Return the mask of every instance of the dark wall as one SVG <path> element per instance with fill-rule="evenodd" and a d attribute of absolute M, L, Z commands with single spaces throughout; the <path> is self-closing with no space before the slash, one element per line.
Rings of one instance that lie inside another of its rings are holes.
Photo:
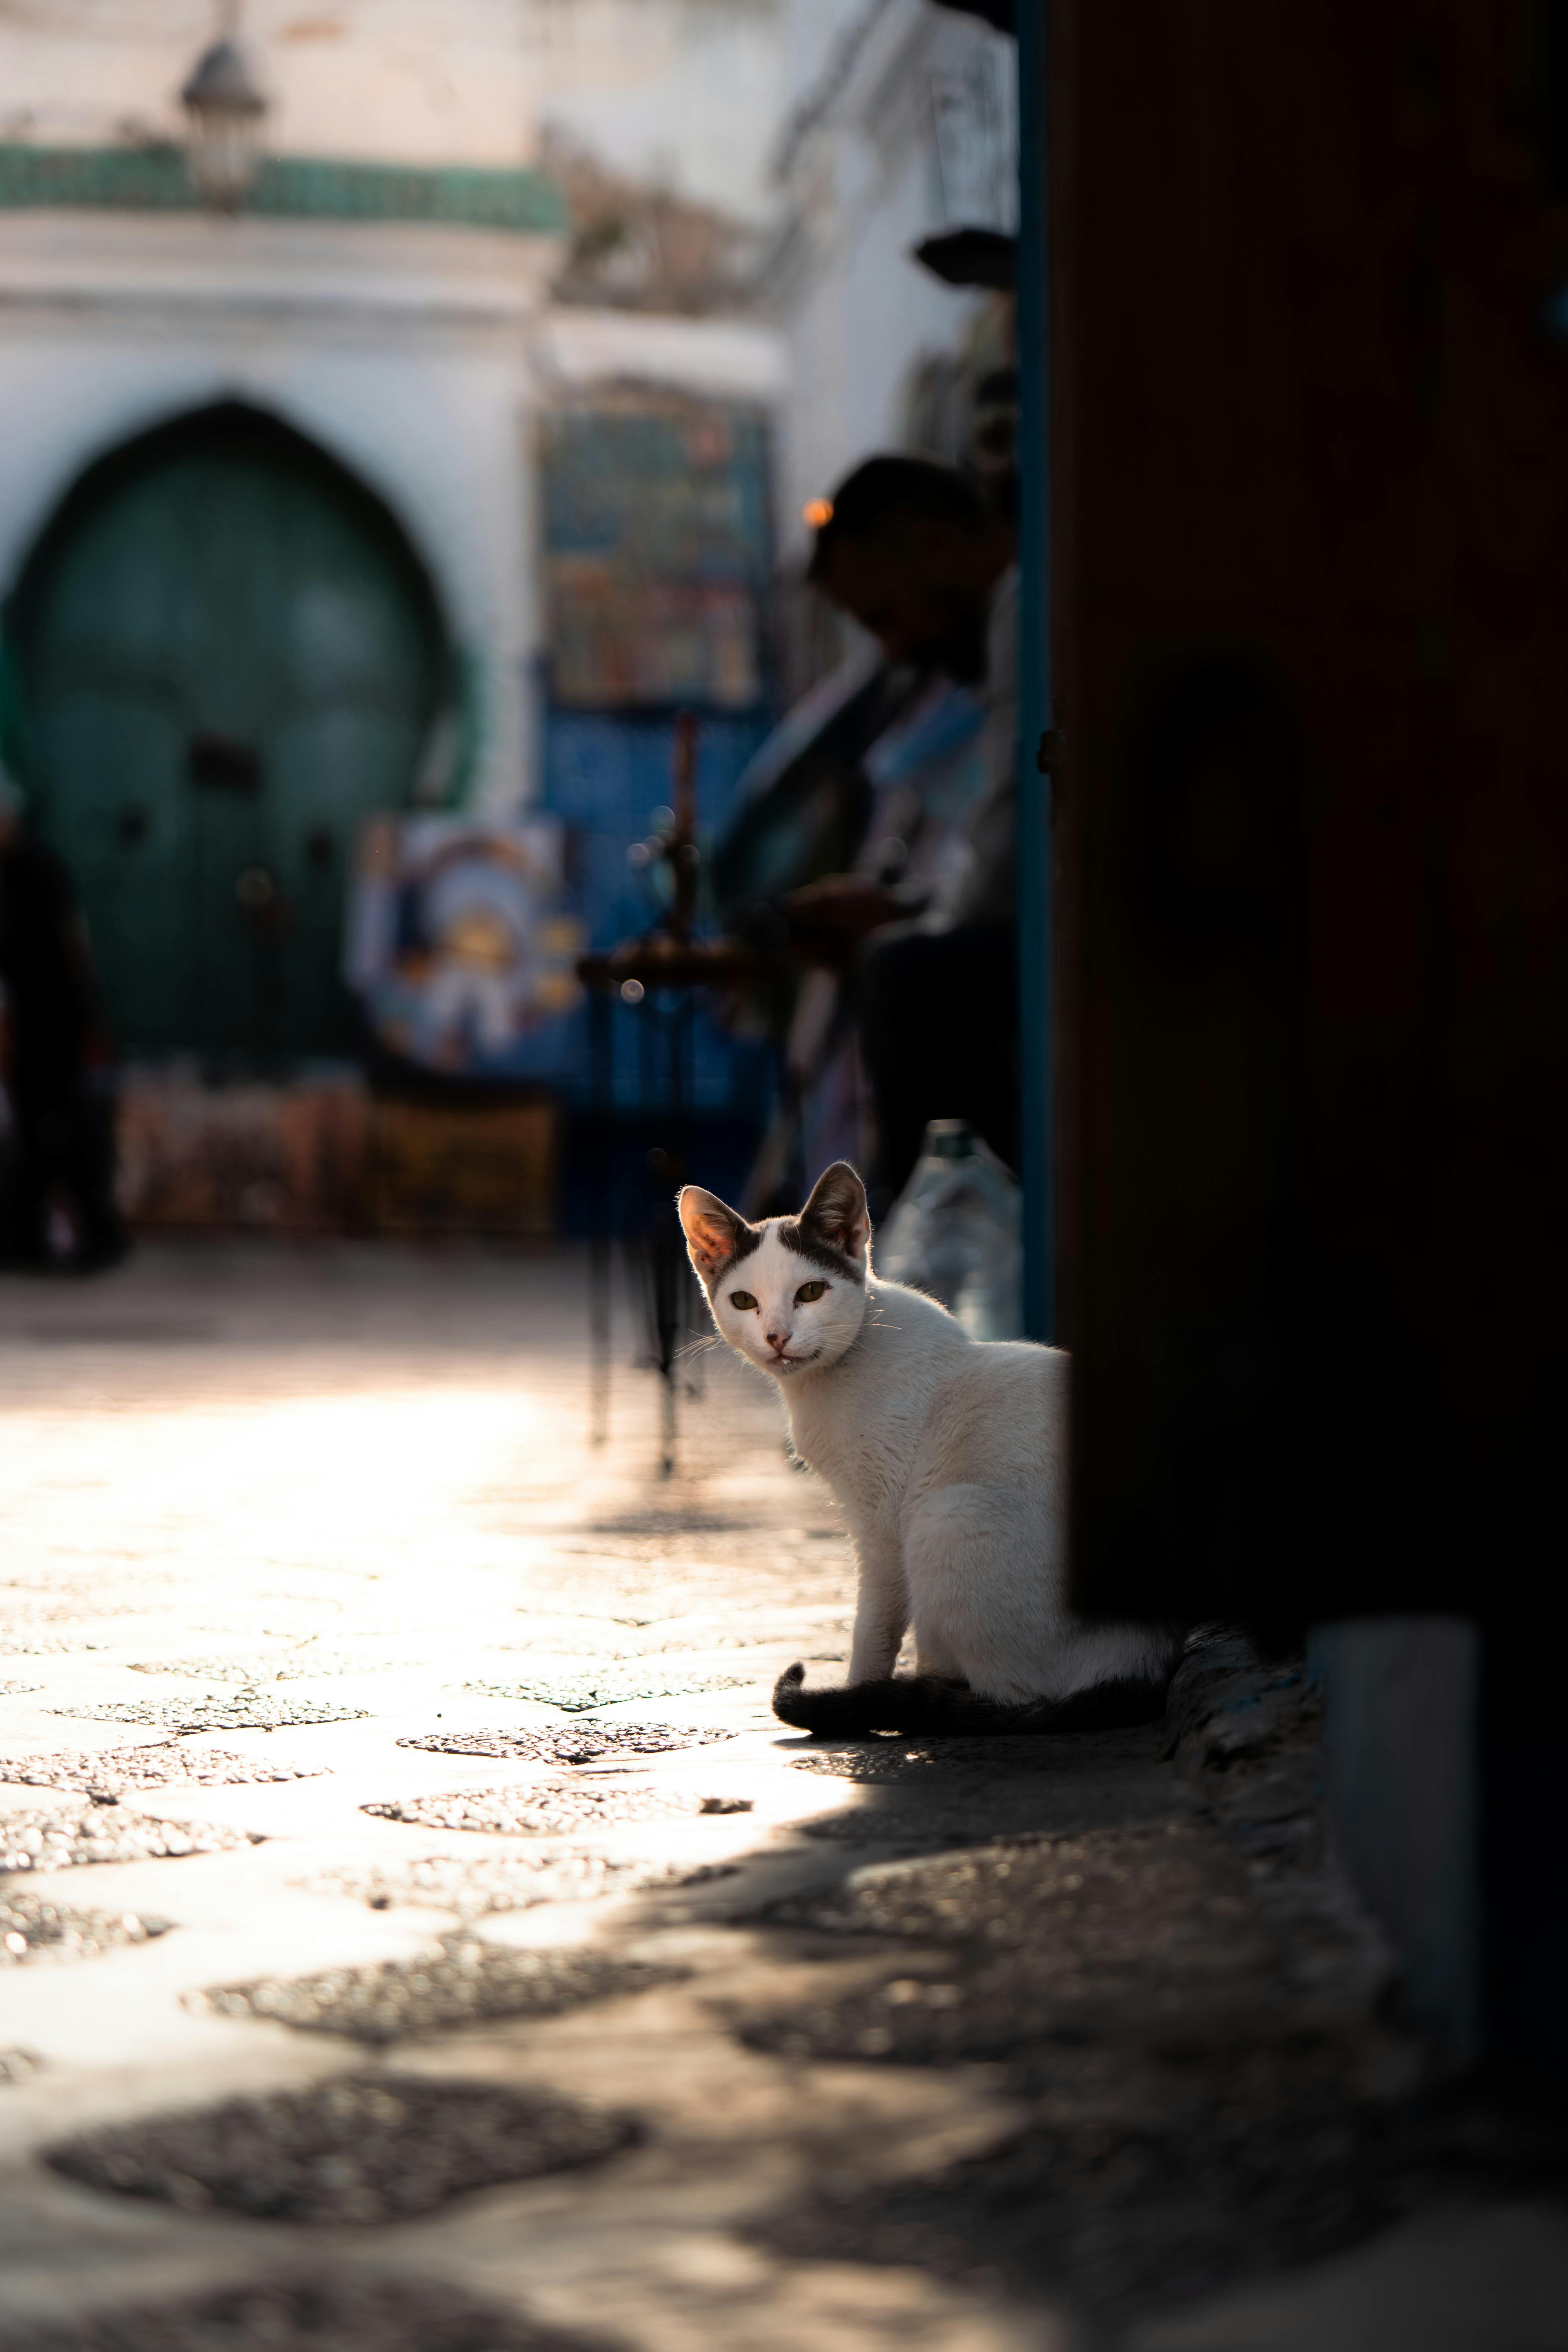
<path fill-rule="evenodd" d="M 1363 1609 L 1495 1609 L 1557 1596 L 1568 1371 L 1568 206 L 1553 181 L 1562 11 L 1514 0 L 1364 1 L 1054 0 L 1048 12 L 1058 717 L 1063 1336 L 1075 1353 L 1076 1570 L 1080 1603 L 1097 1611 L 1238 1612 L 1289 1625 Z"/>

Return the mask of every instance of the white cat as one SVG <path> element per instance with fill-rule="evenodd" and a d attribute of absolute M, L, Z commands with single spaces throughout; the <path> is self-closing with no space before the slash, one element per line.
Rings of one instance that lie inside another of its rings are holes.
<path fill-rule="evenodd" d="M 1068 1358 L 1031 1343 L 973 1342 L 945 1308 L 914 1290 L 873 1277 L 866 1192 L 854 1169 L 839 1161 L 823 1174 L 800 1216 L 750 1223 L 711 1193 L 688 1185 L 679 1196 L 682 1227 L 720 1333 L 738 1353 L 778 1381 L 786 1400 L 795 1452 L 827 1482 L 847 1515 L 860 1575 L 847 1688 L 807 1690 L 798 1664 L 779 1680 L 773 1706 L 784 1722 L 843 1738 L 876 1730 L 1068 1730 L 1146 1721 L 1160 1715 L 1180 1643 L 1171 1629 L 1089 1625 L 1072 1616 L 1065 1597 Z M 894 1667 L 908 1624 L 917 1636 L 918 1675 L 895 1679 Z"/>

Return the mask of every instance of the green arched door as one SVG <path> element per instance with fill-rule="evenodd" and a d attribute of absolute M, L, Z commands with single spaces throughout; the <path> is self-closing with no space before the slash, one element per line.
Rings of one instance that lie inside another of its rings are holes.
<path fill-rule="evenodd" d="M 351 1033 L 339 971 L 348 863 L 360 818 L 407 802 L 442 694 L 443 643 L 434 596 L 417 559 L 384 507 L 314 446 L 260 413 L 226 405 L 163 428 L 97 465 L 71 493 L 28 562 L 11 608 L 31 784 L 40 828 L 69 862 L 83 899 L 113 1034 L 126 1053 L 192 1052 L 239 1063 L 341 1051 Z"/>

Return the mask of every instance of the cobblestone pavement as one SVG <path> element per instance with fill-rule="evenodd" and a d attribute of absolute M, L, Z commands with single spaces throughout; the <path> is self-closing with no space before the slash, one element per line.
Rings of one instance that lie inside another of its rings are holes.
<path fill-rule="evenodd" d="M 771 1681 L 797 1656 L 826 1675 L 846 1657 L 851 1595 L 847 1551 L 826 1491 L 788 1466 L 773 1396 L 723 1358 L 700 1357 L 673 1477 L 658 1475 L 658 1399 L 622 1318 L 607 1444 L 590 1449 L 583 1266 L 571 1257 L 230 1245 L 150 1250 L 101 1284 L 0 1284 L 0 2347 L 6 2352 L 530 2352 L 1058 2351 L 1114 2344 L 1152 2352 L 1558 2347 L 1568 2275 L 1557 2147 L 1452 2097 L 1376 2011 L 1386 1965 L 1330 1869 L 1313 1808 L 1315 1723 L 1300 1680 L 1213 1642 L 1192 1654 L 1168 1735 L 812 1748 L 771 1717 Z"/>

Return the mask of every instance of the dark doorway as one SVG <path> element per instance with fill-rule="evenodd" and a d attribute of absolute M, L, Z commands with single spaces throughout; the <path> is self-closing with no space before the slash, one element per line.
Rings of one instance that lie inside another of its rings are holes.
<path fill-rule="evenodd" d="M 375 497 L 311 443 L 265 413 L 227 403 L 166 425 L 94 464 L 67 497 L 27 562 L 11 607 L 27 730 L 28 779 L 39 827 L 71 864 L 87 913 L 110 1021 L 121 1050 L 258 1063 L 342 1050 L 352 1033 L 339 967 L 347 875 L 355 831 L 366 814 L 407 803 L 443 694 L 445 641 L 432 585 L 403 531 Z"/>

